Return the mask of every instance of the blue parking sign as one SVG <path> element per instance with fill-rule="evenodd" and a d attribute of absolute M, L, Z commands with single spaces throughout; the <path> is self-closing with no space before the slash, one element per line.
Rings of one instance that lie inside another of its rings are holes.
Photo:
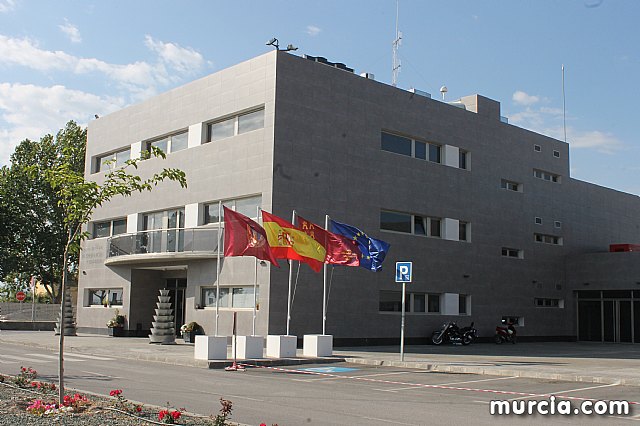
<path fill-rule="evenodd" d="M 401 283 L 412 282 L 412 262 L 396 262 L 396 269 L 395 282 Z"/>

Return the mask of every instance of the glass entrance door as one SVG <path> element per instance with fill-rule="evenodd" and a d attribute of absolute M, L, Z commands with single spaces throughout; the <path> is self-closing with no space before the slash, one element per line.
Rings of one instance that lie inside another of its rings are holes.
<path fill-rule="evenodd" d="M 179 278 L 177 279 L 167 279 L 166 288 L 170 290 L 169 294 L 174 307 L 174 326 L 178 336 L 180 333 L 180 327 L 184 324 L 186 300 L 185 295 L 187 280 L 183 278 Z"/>

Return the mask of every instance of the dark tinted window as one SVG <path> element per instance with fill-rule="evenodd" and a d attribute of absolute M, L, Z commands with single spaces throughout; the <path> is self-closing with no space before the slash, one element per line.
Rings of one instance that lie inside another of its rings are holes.
<path fill-rule="evenodd" d="M 408 156 L 412 156 L 412 148 L 411 150 L 412 143 L 411 139 L 399 136 L 386 133 L 383 132 L 381 135 L 381 148 L 386 151 L 400 154 Z"/>

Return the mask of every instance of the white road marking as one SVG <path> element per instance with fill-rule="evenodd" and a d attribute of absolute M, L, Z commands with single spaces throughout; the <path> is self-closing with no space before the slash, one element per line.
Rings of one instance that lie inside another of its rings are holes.
<path fill-rule="evenodd" d="M 38 359 L 21 356 L 3 355 L 4 360 L 5 359 L 12 359 L 16 361 L 10 361 L 12 362 L 16 362 L 23 363 L 23 364 L 32 362 L 33 363 L 46 363 L 51 362 L 48 360 Z M 10 362 L 6 362 L 4 363 L 8 363 Z"/>
<path fill-rule="evenodd" d="M 88 355 L 76 353 L 68 353 L 68 355 L 73 357 L 89 359 L 93 360 L 108 361 L 112 361 L 115 359 L 113 358 L 104 357 L 93 355 Z"/>
<path fill-rule="evenodd" d="M 518 378 L 518 376 L 511 376 L 507 377 L 502 377 L 486 379 L 467 381 L 438 384 L 434 384 L 433 386 L 445 386 L 459 384 L 473 383 L 490 381 L 503 380 Z M 389 389 L 373 389 L 378 391 L 387 392 L 395 392 L 403 390 L 421 389 L 415 386 L 410 387 L 406 387 Z"/>
<path fill-rule="evenodd" d="M 404 425 L 411 426 L 415 426 L 415 424 L 411 423 L 405 423 L 392 420 L 378 418 L 363 416 L 355 416 L 357 417 L 369 420 L 371 420 L 389 423 L 394 424 Z"/>
<path fill-rule="evenodd" d="M 543 396 L 554 395 L 561 398 L 564 394 L 569 393 L 587 390 L 602 388 L 608 387 L 619 386 L 619 384 L 607 384 L 605 385 L 594 386 L 576 389 L 572 389 L 563 391 L 557 391 L 534 395 L 508 399 L 505 401 L 510 401 L 522 399 L 526 399 L 539 397 Z"/>
<path fill-rule="evenodd" d="M 89 371 L 82 371 L 80 372 L 85 373 L 107 378 L 114 379 L 122 379 L 122 377 L 106 375 L 101 373 Z"/>
<path fill-rule="evenodd" d="M 49 360 L 53 360 L 57 361 L 59 359 L 58 355 L 49 355 L 43 354 L 29 353 L 25 355 L 32 356 L 43 358 Z M 64 360 L 66 361 L 73 362 L 84 362 L 87 360 L 83 359 L 75 359 L 71 356 L 65 354 L 64 356 Z"/>
<path fill-rule="evenodd" d="M 415 373 L 407 371 L 408 372 L 399 372 L 381 373 L 368 375 L 354 376 L 327 377 L 322 378 L 310 379 L 292 379 L 293 381 L 306 382 L 312 382 L 332 380 L 360 378 L 373 377 L 392 375 L 402 374 Z"/>

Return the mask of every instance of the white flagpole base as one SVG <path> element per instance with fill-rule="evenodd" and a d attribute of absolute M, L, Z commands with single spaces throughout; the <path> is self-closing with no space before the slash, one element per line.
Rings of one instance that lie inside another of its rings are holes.
<path fill-rule="evenodd" d="M 306 357 L 325 357 L 332 356 L 333 342 L 333 335 L 323 335 L 314 334 L 310 335 L 304 335 L 303 340 L 303 355 Z"/>

